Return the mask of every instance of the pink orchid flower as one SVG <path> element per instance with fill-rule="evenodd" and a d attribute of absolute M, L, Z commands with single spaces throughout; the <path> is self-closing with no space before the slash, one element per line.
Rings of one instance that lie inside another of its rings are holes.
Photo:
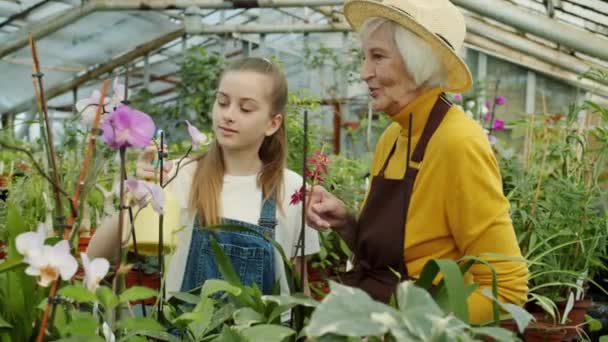
<path fill-rule="evenodd" d="M 153 210 L 159 214 L 163 214 L 164 212 L 165 198 L 163 190 L 158 184 L 151 183 L 137 179 L 129 176 L 125 181 L 126 188 L 132 199 L 132 203 L 142 209 L 151 203 Z"/>
<path fill-rule="evenodd" d="M 201 132 L 193 125 L 187 120 L 186 120 L 188 132 L 191 137 L 192 141 L 192 145 L 194 149 L 198 149 L 202 146 L 208 145 L 210 142 L 210 140 L 207 135 Z"/>
<path fill-rule="evenodd" d="M 120 105 L 117 109 L 106 117 L 102 125 L 103 135 L 104 140 L 111 148 L 134 147 L 143 148 L 150 144 L 155 132 L 156 127 L 152 119 L 145 113 L 132 109 L 125 105 Z"/>

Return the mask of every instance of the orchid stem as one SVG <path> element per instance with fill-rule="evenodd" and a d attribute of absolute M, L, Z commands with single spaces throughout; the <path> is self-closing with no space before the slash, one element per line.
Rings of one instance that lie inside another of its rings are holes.
<path fill-rule="evenodd" d="M 159 236 L 158 259 L 158 265 L 159 279 L 162 281 L 164 274 L 163 270 L 164 264 L 163 252 L 164 246 L 163 236 L 164 222 L 164 215 L 161 213 L 159 216 Z M 160 168 L 159 183 L 162 189 L 164 188 L 163 184 L 164 166 L 164 140 L 165 136 L 163 131 L 160 131 L 160 144 L 161 148 L 159 150 L 159 164 Z M 159 288 L 158 305 L 158 312 L 157 319 L 160 324 L 163 320 L 163 312 L 164 288 L 162 285 L 160 290 Z"/>
<path fill-rule="evenodd" d="M 139 262 L 139 255 L 138 251 L 136 235 L 134 223 L 135 217 L 134 218 L 132 207 L 129 207 L 128 211 L 129 213 L 130 225 L 133 242 L 133 248 L 136 262 L 140 267 Z M 137 273 L 137 283 L 140 287 L 142 285 L 141 270 L 138 266 Z M 142 299 L 140 302 L 142 310 L 143 316 L 146 318 L 147 314 L 145 306 L 145 301 Z"/>
<path fill-rule="evenodd" d="M 126 152 L 126 147 L 120 147 L 119 151 L 120 159 L 120 178 L 121 180 L 119 186 L 119 210 L 118 227 L 118 231 L 117 242 L 121 259 L 120 265 L 124 264 L 123 263 L 123 250 L 122 243 L 124 220 L 123 211 L 125 207 L 124 200 L 124 180 L 126 177 L 126 160 L 125 156 Z M 121 306 L 118 306 L 116 310 L 116 319 L 119 320 L 121 312 Z M 115 275 L 115 281 L 119 280 L 125 275 L 121 273 Z M 117 291 L 119 294 L 122 281 L 118 281 L 118 284 L 113 284 L 118 288 Z"/>
<path fill-rule="evenodd" d="M 168 181 L 163 184 L 161 182 L 161 187 L 164 188 L 174 180 L 177 176 L 179 172 L 181 164 L 185 158 L 189 155 L 192 150 L 192 146 L 190 146 L 188 150 L 186 152 L 180 159 L 177 163 L 176 166 L 176 170 L 174 174 Z M 163 171 L 161 167 L 161 175 Z"/>

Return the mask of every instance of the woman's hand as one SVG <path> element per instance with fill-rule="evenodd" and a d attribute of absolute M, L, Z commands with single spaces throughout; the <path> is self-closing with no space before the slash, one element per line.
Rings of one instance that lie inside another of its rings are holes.
<path fill-rule="evenodd" d="M 325 230 L 331 228 L 346 228 L 353 220 L 352 216 L 348 213 L 348 209 L 342 201 L 319 185 L 315 185 L 307 194 L 307 201 L 311 202 L 307 205 L 307 210 L 306 217 L 308 225 L 319 230 Z"/>
<path fill-rule="evenodd" d="M 159 181 L 160 177 L 158 155 L 158 149 L 156 145 L 152 143 L 145 148 L 143 152 L 140 156 L 137 162 L 136 167 L 136 177 L 140 179 L 146 180 L 150 180 Z M 172 162 L 166 159 L 163 164 L 164 173 L 163 176 L 163 180 L 166 181 L 173 166 Z M 168 151 L 167 150 L 167 146 L 164 146 L 164 152 Z"/>

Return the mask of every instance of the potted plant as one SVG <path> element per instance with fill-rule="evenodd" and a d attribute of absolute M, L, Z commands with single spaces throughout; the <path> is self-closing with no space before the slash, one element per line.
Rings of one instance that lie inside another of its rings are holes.
<path fill-rule="evenodd" d="M 528 306 L 548 313 L 552 321 L 567 326 L 567 337 L 576 334 L 576 330 L 584 323 L 584 315 L 591 303 L 585 295 L 589 284 L 597 272 L 605 268 L 603 264 L 608 236 L 607 225 L 607 216 L 602 206 L 605 200 L 605 194 L 601 189 L 599 180 L 608 160 L 608 136 L 604 127 L 608 120 L 607 109 L 588 101 L 581 105 L 573 106 L 567 115 L 547 115 L 537 118 L 533 116 L 519 125 L 525 136 L 522 153 L 510 158 L 501 158 L 505 191 L 510 199 L 513 220 L 523 254 L 530 262 L 530 301 L 536 305 Z M 603 120 L 600 125 L 592 126 L 580 122 L 579 113 L 583 110 L 599 113 Z M 546 322 L 541 319 L 537 330 L 547 329 Z"/>

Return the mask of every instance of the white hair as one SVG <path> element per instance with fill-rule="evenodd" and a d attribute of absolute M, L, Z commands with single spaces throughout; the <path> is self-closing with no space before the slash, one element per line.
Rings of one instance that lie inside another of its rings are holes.
<path fill-rule="evenodd" d="M 365 41 L 368 37 L 378 29 L 386 25 L 388 30 L 393 33 L 394 41 L 410 77 L 413 81 L 416 89 L 424 86 L 430 88 L 437 87 L 446 84 L 447 74 L 444 66 L 439 57 L 428 43 L 412 32 L 393 21 L 382 17 L 371 17 L 364 22 L 359 29 L 358 33 L 361 41 Z"/>

